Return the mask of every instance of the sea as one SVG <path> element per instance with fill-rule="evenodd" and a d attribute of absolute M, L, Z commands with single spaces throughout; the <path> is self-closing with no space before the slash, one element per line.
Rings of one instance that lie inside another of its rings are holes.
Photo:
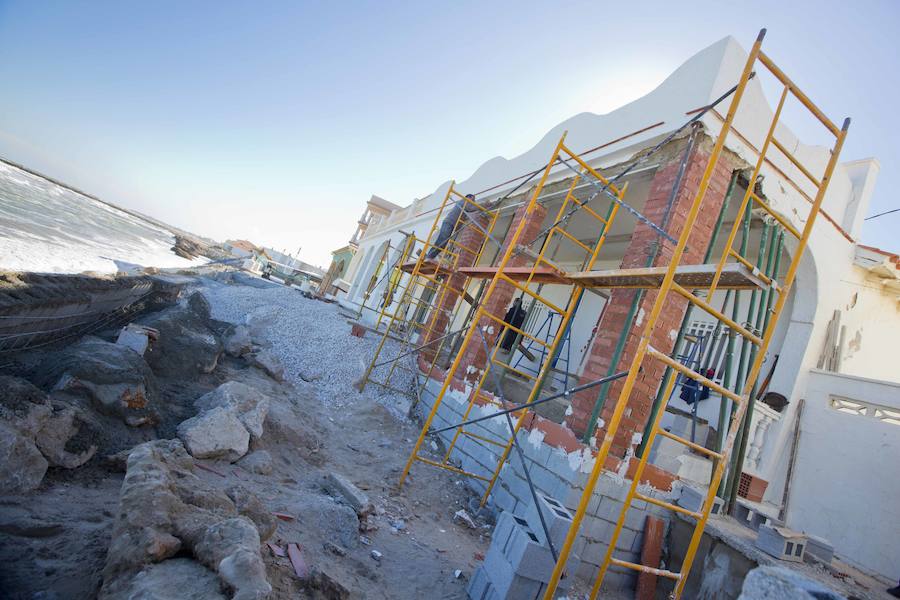
<path fill-rule="evenodd" d="M 63 273 L 99 272 L 103 273 L 132 272 L 145 267 L 182 268 L 206 263 L 206 259 L 187 260 L 176 255 L 170 250 L 175 240 L 174 233 L 159 225 L 4 162 L 0 162 L 0 270 Z"/>

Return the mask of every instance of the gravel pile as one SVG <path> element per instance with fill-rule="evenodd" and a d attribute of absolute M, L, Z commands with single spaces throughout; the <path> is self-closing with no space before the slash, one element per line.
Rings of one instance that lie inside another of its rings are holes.
<path fill-rule="evenodd" d="M 284 365 L 286 378 L 296 385 L 314 385 L 322 402 L 331 409 L 362 401 L 377 401 L 399 417 L 405 418 L 413 394 L 412 373 L 395 369 L 391 382 L 397 388 L 410 390 L 410 395 L 399 394 L 370 383 L 361 395 L 353 387 L 353 383 L 360 379 L 381 338 L 369 331 L 364 338 L 351 336 L 349 324 L 336 305 L 305 298 L 295 289 L 274 285 L 263 289 L 239 285 L 229 285 L 209 280 L 200 289 L 210 301 L 213 318 L 236 324 L 250 324 L 256 343 L 264 342 Z M 388 339 L 378 361 L 390 360 L 400 354 L 400 345 Z M 376 379 L 384 381 L 389 365 L 376 370 Z M 403 358 L 401 363 L 410 368 L 414 365 L 414 356 Z"/>

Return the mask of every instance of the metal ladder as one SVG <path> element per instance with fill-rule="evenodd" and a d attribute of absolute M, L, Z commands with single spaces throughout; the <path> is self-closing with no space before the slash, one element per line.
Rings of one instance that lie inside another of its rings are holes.
<path fill-rule="evenodd" d="M 487 484 L 481 503 L 486 502 L 514 443 L 515 437 L 527 414 L 527 406 L 537 399 L 544 381 L 557 355 L 557 350 L 584 290 L 583 286 L 573 285 L 565 306 L 559 306 L 531 287 L 540 285 L 535 279 L 539 272 L 546 275 L 547 267 L 562 276 L 564 270 L 545 257 L 555 236 L 559 243 L 571 244 L 584 254 L 583 268 L 591 269 L 596 262 L 620 206 L 626 206 L 623 199 L 627 186 L 620 188 L 600 174 L 566 146 L 564 133 L 556 146 L 526 207 L 524 214 L 505 249 L 452 364 L 449 368 L 403 471 L 399 482 L 402 486 L 414 463 L 419 462 L 483 481 Z M 490 371 L 496 367 L 516 373 L 531 382 L 531 389 L 508 438 L 488 439 L 458 426 L 442 460 L 433 460 L 419 454 L 422 444 L 459 368 L 466 351 L 472 344 L 485 348 L 486 365 L 471 393 L 463 417 L 464 422 L 475 406 L 486 402 L 498 403 L 482 393 Z M 490 313 L 485 307 L 498 291 L 499 286 L 510 286 L 563 317 L 553 339 L 542 340 L 506 323 L 503 314 Z M 553 225 L 546 232 L 539 252 L 535 253 L 528 248 L 535 240 L 523 240 L 526 222 L 536 209 L 553 166 L 559 162 L 571 169 L 570 159 L 582 169 L 572 178 Z M 500 342 L 509 329 L 545 349 L 547 356 L 536 375 L 525 373 L 497 359 Z M 451 455 L 461 435 L 495 446 L 500 455 L 494 471 L 487 475 L 467 471 L 452 464 Z M 595 241 L 592 246 L 585 244 L 567 230 L 574 207 L 597 222 Z M 597 186 L 603 193 L 595 192 L 593 197 L 601 196 L 609 204 L 604 216 L 585 202 L 575 196 L 575 187 L 582 178 Z M 527 275 L 516 281 L 509 270 L 514 253 L 532 260 Z M 488 335 L 497 337 L 490 343 L 484 333 L 490 328 L 497 330 Z"/>
<path fill-rule="evenodd" d="M 453 325 L 458 309 L 466 295 L 469 279 L 464 279 L 459 289 L 450 286 L 450 275 L 455 272 L 461 256 L 473 256 L 476 263 L 488 244 L 497 216 L 496 212 L 488 210 L 456 191 L 452 181 L 438 209 L 427 238 L 422 240 L 410 234 L 401 256 L 409 260 L 419 251 L 413 266 L 404 260 L 398 261 L 386 292 L 386 299 L 376 321 L 375 329 L 379 332 L 384 321 L 384 331 L 360 384 L 360 392 L 370 382 L 399 393 L 409 392 L 394 386 L 392 380 L 397 371 L 407 371 L 414 376 L 417 397 L 419 392 L 418 368 L 403 365 L 401 358 L 416 354 L 411 350 L 417 339 L 441 334 L 440 345 L 434 353 L 429 370 L 433 370 L 444 344 L 447 340 L 444 330 L 437 332 L 438 314 L 447 293 L 456 293 L 457 299 L 451 309 L 443 309 L 449 313 L 444 325 Z M 483 219 L 486 232 L 478 248 L 467 247 L 458 240 L 460 232 L 478 222 L 466 220 L 466 211 L 462 209 L 454 224 L 454 234 L 439 251 L 435 259 L 427 260 L 427 254 L 432 248 L 443 216 L 450 204 L 456 201 L 479 212 Z M 396 357 L 379 363 L 389 338 L 400 344 Z M 402 294 L 395 309 L 391 311 L 391 299 L 399 290 Z M 376 374 L 379 367 L 389 365 L 387 372 L 380 380 Z"/>
<path fill-rule="evenodd" d="M 599 476 L 603 468 L 636 382 L 641 365 L 648 360 L 660 361 L 683 376 L 690 378 L 733 401 L 734 408 L 724 445 L 718 453 L 659 428 L 663 410 L 658 410 L 649 432 L 646 451 L 642 455 L 590 595 L 592 600 L 597 597 L 604 578 L 611 566 L 652 574 L 676 581 L 673 598 L 681 597 L 720 483 L 737 435 L 751 400 L 751 395 L 780 315 L 788 296 L 849 127 L 847 118 L 840 129 L 820 111 L 809 99 L 772 61 L 760 48 L 765 33 L 762 29 L 750 52 L 732 102 L 715 143 L 679 240 L 651 312 L 644 327 L 622 391 L 617 402 L 550 582 L 544 595 L 544 600 L 552 600 Z M 797 244 L 782 283 L 760 273 L 760 269 L 733 247 L 741 219 L 736 219 L 717 264 L 716 271 L 704 298 L 710 299 L 716 290 L 725 264 L 733 259 L 751 269 L 778 297 L 769 320 L 760 337 L 717 310 L 700 295 L 696 295 L 674 282 L 675 272 L 681 261 L 693 226 L 707 192 L 712 174 L 721 154 L 754 67 L 759 62 L 784 86 L 779 100 L 738 213 L 743 215 L 748 206 L 754 206 L 769 215 L 788 234 L 795 238 Z M 671 293 L 686 300 L 715 318 L 758 349 L 740 394 L 734 393 L 651 346 L 650 341 L 665 302 Z M 694 531 L 679 572 L 632 563 L 613 556 L 628 511 L 635 499 L 676 512 L 696 520 Z M 642 493 L 637 489 L 650 455 L 649 450 L 658 434 L 678 442 L 717 461 L 709 488 L 700 509 L 695 512 Z M 801 231 L 770 207 L 753 189 L 772 145 L 809 180 L 815 190 L 808 215 Z M 773 135 L 789 93 L 814 115 L 834 137 L 835 142 L 821 178 L 817 178 Z M 662 396 L 667 402 L 676 381 L 670 377 Z"/>

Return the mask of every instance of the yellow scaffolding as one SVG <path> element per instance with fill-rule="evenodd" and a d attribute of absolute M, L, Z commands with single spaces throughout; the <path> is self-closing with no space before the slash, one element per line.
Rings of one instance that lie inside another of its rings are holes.
<path fill-rule="evenodd" d="M 384 321 L 384 331 L 359 386 L 361 392 L 369 382 L 400 393 L 409 391 L 395 387 L 391 381 L 398 370 L 410 372 L 416 380 L 416 397 L 419 393 L 418 366 L 410 368 L 400 363 L 403 357 L 417 354 L 413 349 L 414 344 L 424 339 L 432 339 L 437 345 L 428 352 L 433 355 L 428 372 L 432 372 L 448 339 L 447 328 L 453 325 L 460 306 L 470 298 L 468 294 L 469 276 L 453 282 L 450 277 L 459 270 L 461 258 L 465 257 L 475 264 L 493 239 L 492 233 L 497 219 L 497 211 L 484 207 L 455 189 L 455 183 L 451 182 L 437 212 L 427 237 L 423 240 L 409 234 L 389 280 L 384 302 L 376 320 L 375 329 L 379 332 Z M 475 227 L 481 239 L 476 249 L 460 241 L 462 231 Z M 400 346 L 395 358 L 379 362 L 389 338 L 399 342 Z M 452 204 L 458 209 L 452 223 L 445 222 Z M 439 240 L 441 226 L 450 231 L 449 239 Z M 387 367 L 384 378 L 375 378 L 378 367 Z M 401 297 L 393 307 L 393 297 L 398 291 Z M 454 302 L 444 302 L 449 294 L 455 294 Z M 448 318 L 440 319 L 442 313 Z"/>
<path fill-rule="evenodd" d="M 719 452 L 708 450 L 659 428 L 663 409 L 659 410 L 651 426 L 645 449 L 636 471 L 590 595 L 592 600 L 597 597 L 606 573 L 611 566 L 653 574 L 675 580 L 674 599 L 681 597 L 721 480 L 773 334 L 793 282 L 849 127 L 847 118 L 840 129 L 783 73 L 760 48 L 766 30 L 762 30 L 751 50 L 720 133 L 717 138 L 682 231 L 650 314 L 644 327 L 623 388 L 607 426 L 606 432 L 544 596 L 544 600 L 552 600 L 595 487 L 626 409 L 642 364 L 648 360 L 656 360 L 730 399 L 735 405 L 724 444 Z M 697 295 L 674 281 L 692 229 L 706 195 L 712 173 L 716 166 L 756 63 L 762 64 L 784 86 L 750 180 L 757 180 L 769 149 L 772 145 L 803 173 L 817 189 L 802 231 L 797 229 L 755 194 L 753 184 L 748 186 L 738 212 L 741 216 L 751 202 L 771 216 L 785 231 L 796 238 L 797 245 L 782 283 L 768 278 L 761 283 L 778 295 L 770 319 L 761 336 L 736 323 L 712 307 L 703 297 L 710 299 L 719 286 L 728 262 L 733 260 L 757 273 L 761 271 L 733 247 L 741 219 L 735 220 L 706 292 Z M 669 296 L 673 293 L 709 314 L 758 348 L 741 393 L 737 394 L 717 384 L 651 346 L 650 342 L 660 314 Z M 696 520 L 695 528 L 680 570 L 676 572 L 633 563 L 615 558 L 614 551 L 629 509 L 635 499 L 678 512 Z M 704 453 L 717 461 L 708 491 L 700 509 L 692 511 L 641 493 L 637 489 L 657 435 L 661 435 Z M 836 139 L 822 177 L 817 178 L 773 136 L 789 94 L 816 117 Z M 669 399 L 676 379 L 668 379 L 662 398 Z"/>
<path fill-rule="evenodd" d="M 544 381 L 550 371 L 560 342 L 564 336 L 584 290 L 584 286 L 573 284 L 565 306 L 559 306 L 541 293 L 544 282 L 565 272 L 546 255 L 554 236 L 584 253 L 581 269 L 591 270 L 596 262 L 624 197 L 625 187 L 620 188 L 596 171 L 566 146 L 564 133 L 555 148 L 516 228 L 497 267 L 492 269 L 491 280 L 477 308 L 454 360 L 448 370 L 400 478 L 401 487 L 415 461 L 487 482 L 482 504 L 486 502 L 527 414 L 527 407 L 537 399 Z M 470 395 L 462 421 L 467 420 L 475 405 L 488 399 L 482 392 L 490 372 L 495 367 L 514 373 L 530 382 L 531 390 L 507 438 L 490 439 L 479 436 L 458 426 L 440 462 L 420 455 L 421 446 L 467 350 L 472 343 L 485 348 L 486 365 Z M 542 340 L 506 322 L 503 314 L 490 313 L 486 308 L 501 284 L 509 286 L 561 315 L 561 323 L 552 339 Z M 572 179 L 552 226 L 545 231 L 540 250 L 536 254 L 528 249 L 536 240 L 524 240 L 525 226 L 537 208 L 552 168 L 559 163 L 568 165 L 568 161 L 574 161 L 581 169 Z M 492 473 L 488 476 L 464 470 L 451 463 L 451 455 L 460 436 L 470 437 L 500 448 L 500 457 Z M 539 367 L 536 376 L 517 370 L 497 357 L 501 342 L 509 330 L 545 348 L 546 358 Z M 575 188 L 581 178 L 592 178 L 591 183 L 597 182 L 609 203 L 605 216 L 594 210 L 575 196 Z M 568 231 L 571 221 L 568 217 L 576 207 L 591 216 L 598 224 L 592 245 L 586 244 Z M 516 253 L 532 260 L 531 266 L 517 267 L 509 264 Z M 483 330 L 491 327 L 500 330 L 493 342 L 488 342 Z"/>

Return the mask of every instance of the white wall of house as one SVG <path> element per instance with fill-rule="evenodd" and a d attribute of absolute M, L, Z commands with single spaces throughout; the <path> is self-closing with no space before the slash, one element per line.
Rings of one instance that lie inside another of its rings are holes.
<path fill-rule="evenodd" d="M 897 525 L 900 521 L 900 480 L 897 476 L 900 459 L 900 384 L 814 370 L 809 376 L 801 419 L 799 443 L 796 454 L 786 521 L 789 527 L 828 539 L 843 560 L 873 570 L 894 581 L 900 575 L 900 538 L 897 534 Z"/>

